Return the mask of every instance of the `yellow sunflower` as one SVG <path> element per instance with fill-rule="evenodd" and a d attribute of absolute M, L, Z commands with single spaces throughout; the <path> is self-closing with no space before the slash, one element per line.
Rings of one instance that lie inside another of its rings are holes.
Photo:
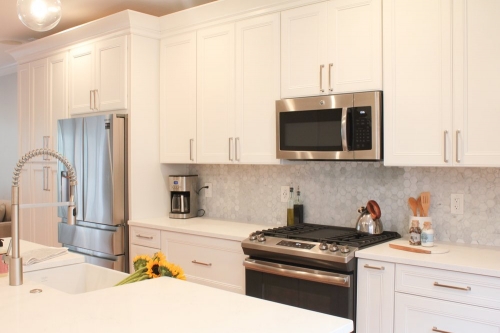
<path fill-rule="evenodd" d="M 148 278 L 156 278 L 161 276 L 159 268 L 160 268 L 160 264 L 158 259 L 154 259 L 156 260 L 150 260 L 147 264 L 147 270 L 146 274 L 150 277 Z"/>
<path fill-rule="evenodd" d="M 166 256 L 161 252 L 156 252 L 153 257 L 153 259 L 158 259 L 160 263 L 161 262 L 166 261 Z"/>
<path fill-rule="evenodd" d="M 146 266 L 149 261 L 151 261 L 151 258 L 147 255 L 139 255 L 135 257 L 134 256 L 133 263 L 135 271 L 137 271 Z"/>

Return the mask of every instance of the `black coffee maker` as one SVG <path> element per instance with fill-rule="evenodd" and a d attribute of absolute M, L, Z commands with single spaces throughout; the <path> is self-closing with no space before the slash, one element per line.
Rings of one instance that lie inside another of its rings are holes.
<path fill-rule="evenodd" d="M 171 218 L 185 219 L 195 217 L 197 216 L 198 208 L 198 202 L 197 185 L 198 175 L 171 175 L 169 178 L 169 189 L 171 193 L 171 206 L 169 216 Z"/>

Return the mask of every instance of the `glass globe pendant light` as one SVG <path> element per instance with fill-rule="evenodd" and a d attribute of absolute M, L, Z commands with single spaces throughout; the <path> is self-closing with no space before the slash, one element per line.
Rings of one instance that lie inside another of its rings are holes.
<path fill-rule="evenodd" d="M 49 30 L 55 27 L 59 22 L 61 18 L 61 4 L 60 0 L 17 0 L 17 10 L 18 16 L 22 23 L 29 28 L 35 31 L 39 31 L 40 32 Z"/>

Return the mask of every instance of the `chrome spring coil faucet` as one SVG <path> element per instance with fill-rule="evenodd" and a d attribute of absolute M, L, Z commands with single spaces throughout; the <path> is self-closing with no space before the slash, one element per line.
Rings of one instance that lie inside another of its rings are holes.
<path fill-rule="evenodd" d="M 12 216 L 11 220 L 12 230 L 12 239 L 11 237 L 12 252 L 9 258 L 9 286 L 15 286 L 22 285 L 23 281 L 22 266 L 22 257 L 20 256 L 19 243 L 20 243 L 19 236 L 19 178 L 24 164 L 34 157 L 42 155 L 46 155 L 51 156 L 59 160 L 67 169 L 70 187 L 69 194 L 68 212 L 67 219 L 67 224 L 74 225 L 76 220 L 76 207 L 74 202 L 75 192 L 75 187 L 77 183 L 75 171 L 73 167 L 65 157 L 56 151 L 49 149 L 35 149 L 25 154 L 18 162 L 15 168 L 13 177 L 11 195 L 11 206 Z"/>

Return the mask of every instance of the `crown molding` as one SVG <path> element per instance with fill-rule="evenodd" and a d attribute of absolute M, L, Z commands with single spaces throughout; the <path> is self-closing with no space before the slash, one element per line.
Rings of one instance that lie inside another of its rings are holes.
<path fill-rule="evenodd" d="M 0 77 L 3 76 L 12 74 L 17 72 L 17 64 L 11 64 L 4 66 L 0 68 Z"/>

